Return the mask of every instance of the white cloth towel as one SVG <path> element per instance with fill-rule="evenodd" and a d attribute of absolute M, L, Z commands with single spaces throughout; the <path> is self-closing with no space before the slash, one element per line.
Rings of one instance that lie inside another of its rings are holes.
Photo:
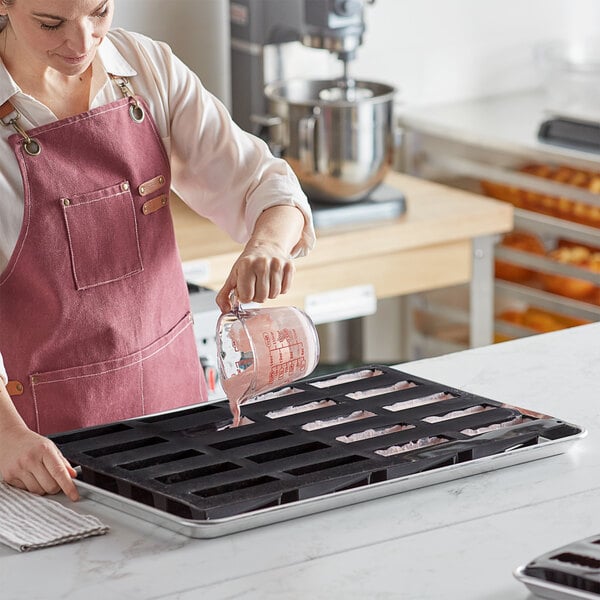
<path fill-rule="evenodd" d="M 21 552 L 71 542 L 91 536 L 104 534 L 110 529 L 93 515 L 84 515 L 77 513 L 54 500 L 12 487 L 0 480 L 0 542 Z"/>

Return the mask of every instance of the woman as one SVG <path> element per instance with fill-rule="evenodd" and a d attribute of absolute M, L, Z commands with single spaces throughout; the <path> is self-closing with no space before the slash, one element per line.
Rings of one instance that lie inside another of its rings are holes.
<path fill-rule="evenodd" d="M 0 14 L 5 24 L 0 35 L 0 155 L 0 350 L 6 369 L 0 368 L 0 473 L 9 484 L 40 494 L 62 491 L 76 500 L 75 472 L 45 434 L 146 414 L 203 401 L 206 393 L 194 342 L 187 291 L 172 231 L 168 194 L 171 186 L 195 211 L 211 219 L 238 241 L 247 242 L 216 299 L 222 311 L 230 310 L 229 295 L 234 290 L 241 301 L 264 301 L 288 290 L 293 274 L 292 256 L 304 255 L 315 243 L 310 211 L 296 179 L 286 163 L 271 156 L 262 142 L 238 129 L 220 103 L 203 89 L 197 78 L 163 44 L 121 30 L 109 31 L 115 0 L 0 0 Z"/>

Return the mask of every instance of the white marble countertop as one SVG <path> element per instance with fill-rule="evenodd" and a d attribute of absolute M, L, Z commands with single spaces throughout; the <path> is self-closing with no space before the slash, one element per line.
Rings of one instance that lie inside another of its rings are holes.
<path fill-rule="evenodd" d="M 0 599 L 97 600 L 297 599 L 336 598 L 434 600 L 522 600 L 531 597 L 524 585 L 513 578 L 512 570 L 551 549 L 600 532 L 600 352 L 600 323 L 401 365 L 405 371 L 501 401 L 549 414 L 586 428 L 590 433 L 564 454 L 437 485 L 215 539 L 190 539 L 86 499 L 73 506 L 80 512 L 94 514 L 112 529 L 107 535 L 56 547 L 21 554 L 0 546 Z"/>

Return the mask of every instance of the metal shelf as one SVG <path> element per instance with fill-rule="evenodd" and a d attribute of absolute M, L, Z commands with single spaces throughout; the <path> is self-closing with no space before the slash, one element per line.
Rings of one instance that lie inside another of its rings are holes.
<path fill-rule="evenodd" d="M 593 321 L 600 321 L 600 307 L 589 303 L 554 294 L 543 290 L 530 287 L 525 285 L 496 280 L 495 285 L 495 292 L 497 297 L 504 296 L 524 301 L 537 307 L 559 313 L 566 313 L 570 316 L 577 318 Z"/>

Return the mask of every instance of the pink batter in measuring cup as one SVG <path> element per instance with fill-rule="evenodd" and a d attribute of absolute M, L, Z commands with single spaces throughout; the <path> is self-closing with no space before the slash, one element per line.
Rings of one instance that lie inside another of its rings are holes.
<path fill-rule="evenodd" d="M 233 427 L 240 424 L 240 405 L 248 399 L 297 380 L 310 374 L 318 364 L 320 348 L 316 328 L 308 315 L 295 307 L 252 308 L 244 309 L 235 301 L 232 311 L 219 317 L 216 334 L 217 350 L 217 363 L 223 389 L 227 396 L 233 416 Z"/>

